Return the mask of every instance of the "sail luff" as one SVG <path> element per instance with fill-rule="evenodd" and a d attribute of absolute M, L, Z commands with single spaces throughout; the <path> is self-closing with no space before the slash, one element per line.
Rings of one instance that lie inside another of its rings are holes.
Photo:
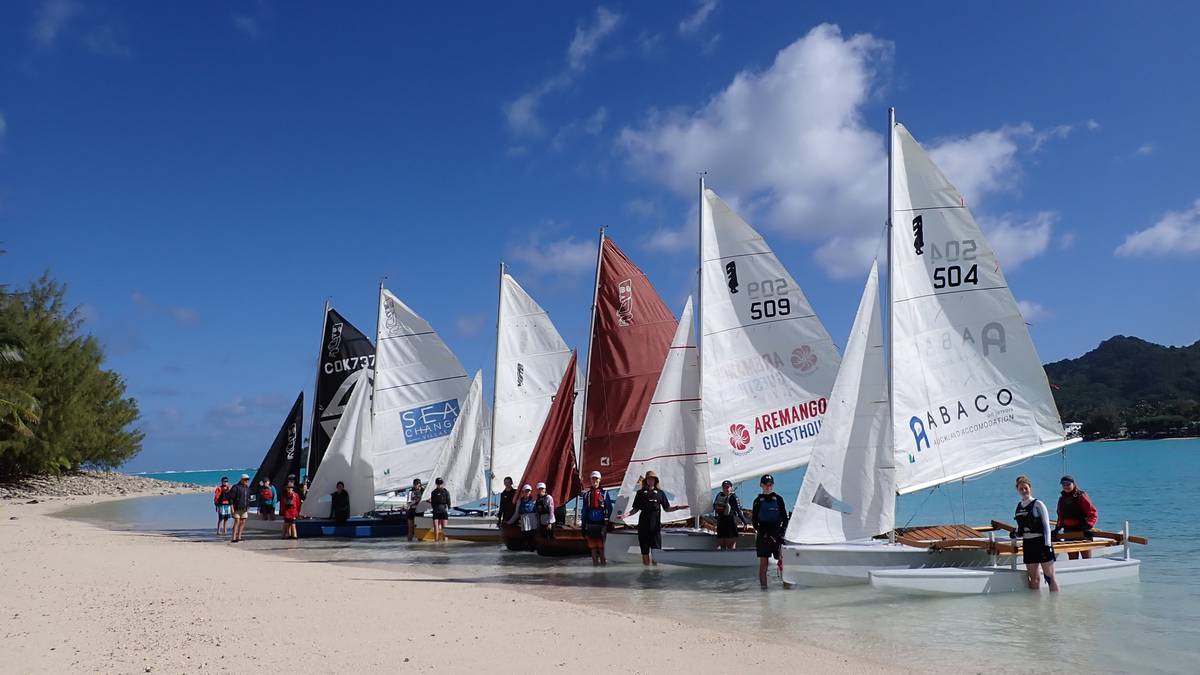
<path fill-rule="evenodd" d="M 309 449 L 304 458 L 304 477 L 311 477 L 311 467 L 312 447 L 316 442 L 316 430 L 320 423 L 318 417 L 318 392 L 322 371 L 323 354 L 325 346 L 325 337 L 328 327 L 329 310 L 331 306 L 328 297 L 324 303 L 321 337 L 321 342 L 319 346 L 314 378 L 314 385 L 312 401 L 312 412 L 310 418 L 310 432 Z"/>
<path fill-rule="evenodd" d="M 592 369 L 592 361 L 595 338 L 595 326 L 600 287 L 605 237 L 605 228 L 601 227 L 599 231 L 592 301 L 589 318 L 588 341 L 585 363 L 584 380 L 582 390 L 582 401 L 581 405 L 583 413 L 580 422 L 580 431 L 576 450 L 577 454 L 577 465 L 582 465 L 582 454 L 587 438 L 588 406 L 587 408 L 588 393 L 593 374 Z"/>

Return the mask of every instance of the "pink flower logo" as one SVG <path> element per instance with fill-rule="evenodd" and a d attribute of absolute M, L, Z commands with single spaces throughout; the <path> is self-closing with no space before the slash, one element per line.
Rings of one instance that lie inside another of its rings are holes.
<path fill-rule="evenodd" d="M 792 350 L 790 361 L 792 366 L 799 371 L 806 374 L 814 370 L 818 360 L 817 356 L 809 346 L 805 345 Z"/>
<path fill-rule="evenodd" d="M 729 427 L 730 436 L 729 440 L 731 447 L 735 450 L 735 454 L 740 454 L 749 446 L 751 439 L 750 434 L 746 426 L 742 424 L 734 424 Z"/>

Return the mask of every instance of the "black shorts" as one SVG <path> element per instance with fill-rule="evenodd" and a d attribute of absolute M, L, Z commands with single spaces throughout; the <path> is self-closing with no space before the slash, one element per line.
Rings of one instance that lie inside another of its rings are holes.
<path fill-rule="evenodd" d="M 1035 538 L 1026 538 L 1022 539 L 1023 561 L 1026 564 L 1037 564 L 1055 561 L 1055 554 L 1052 547 L 1045 544 L 1044 538 L 1039 536 Z"/>
<path fill-rule="evenodd" d="M 448 520 L 448 509 L 441 507 L 434 507 L 432 514 L 432 520 Z"/>
<path fill-rule="evenodd" d="M 717 538 L 722 539 L 731 539 L 738 537 L 738 529 L 736 521 L 733 516 L 723 516 L 717 518 L 716 531 Z"/>
<path fill-rule="evenodd" d="M 275 511 L 274 505 L 273 504 L 269 505 L 259 505 L 259 515 L 274 515 Z"/>
<path fill-rule="evenodd" d="M 638 539 L 641 552 L 642 555 L 649 555 L 652 548 L 656 548 L 661 550 L 662 546 L 661 541 L 661 532 L 659 528 L 644 531 L 638 530 Z"/>
<path fill-rule="evenodd" d="M 589 540 L 603 542 L 606 534 L 606 527 L 604 523 L 589 523 L 583 527 L 585 538 Z"/>
<path fill-rule="evenodd" d="M 780 546 L 782 537 L 779 533 L 773 532 L 763 532 L 759 531 L 756 537 L 756 549 L 757 557 L 762 558 L 767 558 L 774 557 L 778 559 L 781 553 Z"/>

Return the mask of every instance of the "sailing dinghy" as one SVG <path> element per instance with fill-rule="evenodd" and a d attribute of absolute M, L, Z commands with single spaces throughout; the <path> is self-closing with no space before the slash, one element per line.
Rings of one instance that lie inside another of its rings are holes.
<path fill-rule="evenodd" d="M 1010 569 L 995 564 L 1018 554 L 1013 544 L 994 540 L 1005 524 L 976 527 L 949 525 L 894 529 L 895 496 L 968 479 L 1032 457 L 1058 450 L 1077 439 L 1067 438 L 1044 372 L 1023 319 L 994 254 L 958 192 L 904 127 L 894 122 L 894 111 L 889 112 L 888 343 L 883 343 L 878 304 L 878 273 L 873 266 L 860 304 L 848 352 L 835 389 L 827 433 L 819 438 L 786 535 L 784 581 L 805 586 L 862 583 L 914 592 L 991 592 L 1011 585 Z M 1138 566 L 1096 558 L 1069 564 L 1071 582 L 1136 576 Z M 1146 540 L 1122 534 L 1097 532 L 1094 541 L 1075 541 L 1055 546 L 1058 552 L 1101 549 Z"/>

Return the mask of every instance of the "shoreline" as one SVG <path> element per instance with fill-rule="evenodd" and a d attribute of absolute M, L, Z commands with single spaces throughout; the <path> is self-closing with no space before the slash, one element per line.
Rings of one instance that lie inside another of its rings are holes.
<path fill-rule="evenodd" d="M 906 670 L 866 659 L 850 650 L 840 653 L 812 645 L 761 641 L 669 619 L 554 600 L 512 588 L 458 583 L 422 573 L 420 566 L 386 569 L 301 561 L 214 542 L 190 542 L 159 535 L 115 530 L 54 515 L 67 507 L 159 493 L 160 486 L 147 493 L 58 498 L 34 504 L 0 500 L 0 548 L 7 563 L 0 590 L 9 611 L 0 616 L 0 631 L 6 638 L 6 666 L 21 672 L 174 672 L 213 669 L 235 672 L 290 663 L 307 671 L 328 672 L 351 669 L 474 672 L 519 668 L 562 670 L 612 668 L 620 672 L 689 673 L 766 667 L 825 672 L 886 673 Z"/>

